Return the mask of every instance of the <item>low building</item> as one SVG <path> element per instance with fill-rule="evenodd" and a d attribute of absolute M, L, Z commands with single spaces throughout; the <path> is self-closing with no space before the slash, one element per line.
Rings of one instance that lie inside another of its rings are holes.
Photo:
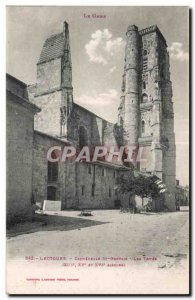
<path fill-rule="evenodd" d="M 51 162 L 47 160 L 47 152 L 49 148 L 54 146 L 63 148 L 69 144 L 64 141 L 44 133 L 36 131 L 34 131 L 33 164 L 33 198 L 42 206 L 44 200 L 57 200 L 62 202 L 62 209 L 107 208 L 115 208 L 121 205 L 127 205 L 127 201 L 128 195 L 119 194 L 115 188 L 118 176 L 125 173 L 130 172 L 129 168 L 123 166 L 102 161 L 92 162 L 94 163 L 69 161 L 65 162 L 60 161 L 56 162 Z"/>

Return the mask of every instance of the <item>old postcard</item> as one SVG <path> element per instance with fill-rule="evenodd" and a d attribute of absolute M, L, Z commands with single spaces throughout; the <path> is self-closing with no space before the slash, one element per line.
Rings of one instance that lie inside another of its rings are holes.
<path fill-rule="evenodd" d="M 6 77 L 7 149 L 7 200 L 6 204 L 7 240 L 7 294 L 33 294 L 152 295 L 186 295 L 190 293 L 189 218 L 190 207 L 189 186 L 189 7 L 130 7 L 9 6 L 6 9 L 7 17 L 6 33 L 7 71 Z"/>

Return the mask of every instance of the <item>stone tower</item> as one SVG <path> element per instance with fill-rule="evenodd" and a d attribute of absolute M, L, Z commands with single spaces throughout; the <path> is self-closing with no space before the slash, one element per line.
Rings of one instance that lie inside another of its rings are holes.
<path fill-rule="evenodd" d="M 175 210 L 175 147 L 174 120 L 172 96 L 172 84 L 170 80 L 169 63 L 169 56 L 165 39 L 156 25 L 139 31 L 135 24 L 127 28 L 127 38 L 125 54 L 125 65 L 122 86 L 121 104 L 119 107 L 119 123 L 123 128 L 124 140 L 126 144 L 137 144 L 142 154 L 141 160 L 136 166 L 140 171 L 156 175 L 166 184 L 167 190 L 164 195 L 165 199 L 165 204 L 170 211 Z"/>
<path fill-rule="evenodd" d="M 35 117 L 35 129 L 51 135 L 59 137 L 66 140 L 67 136 L 67 123 L 72 109 L 73 103 L 72 71 L 72 67 L 70 50 L 69 35 L 68 23 L 64 21 L 63 28 L 63 32 L 53 35 L 46 39 L 41 52 L 37 65 L 37 82 L 34 88 L 34 98 L 32 101 L 41 108 L 41 112 Z"/>
<path fill-rule="evenodd" d="M 134 25 L 128 27 L 127 32 L 127 40 L 125 52 L 125 68 L 123 93 L 125 109 L 124 120 L 124 127 L 125 135 L 124 140 L 126 145 L 136 145 L 138 141 L 139 132 L 138 128 L 139 120 L 138 114 L 139 102 L 139 95 L 138 93 L 139 87 L 139 39 L 138 28 Z"/>

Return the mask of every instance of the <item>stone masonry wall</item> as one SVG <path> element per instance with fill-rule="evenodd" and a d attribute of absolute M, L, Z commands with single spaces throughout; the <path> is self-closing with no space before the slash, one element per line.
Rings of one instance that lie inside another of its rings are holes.
<path fill-rule="evenodd" d="M 106 143 L 110 143 L 115 144 L 113 129 L 114 124 L 108 122 L 99 117 L 87 110 L 83 108 L 76 104 L 73 104 L 72 121 L 70 117 L 70 120 L 68 122 L 68 137 L 72 138 L 76 142 L 78 143 L 79 137 L 79 128 L 82 127 L 85 129 L 87 136 L 88 145 L 101 145 Z"/>
<path fill-rule="evenodd" d="M 61 58 L 59 58 L 54 60 L 53 60 L 40 64 L 37 65 L 37 94 L 43 93 L 52 90 L 59 88 L 60 88 L 61 84 Z"/>
<path fill-rule="evenodd" d="M 76 191 L 75 196 L 76 200 L 73 204 L 78 208 L 93 209 L 115 209 L 115 200 L 121 200 L 121 205 L 125 201 L 127 202 L 128 195 L 121 195 L 116 192 L 115 188 L 117 176 L 123 173 L 122 171 L 117 171 L 113 166 L 112 168 L 102 165 L 86 163 L 75 163 L 76 177 Z M 94 184 L 94 194 L 92 191 Z"/>
<path fill-rule="evenodd" d="M 63 149 L 65 145 L 64 143 L 56 139 L 51 137 L 35 131 L 34 135 L 33 156 L 33 192 L 35 201 L 41 203 L 45 200 L 47 200 L 48 173 L 48 169 L 47 152 L 50 147 L 55 146 L 59 146 Z M 65 200 L 65 187 L 66 183 L 65 176 L 65 164 L 58 162 L 58 178 L 57 183 L 52 185 L 56 186 L 57 190 L 56 200 L 62 201 L 64 206 Z"/>
<path fill-rule="evenodd" d="M 35 116 L 35 130 L 36 130 L 55 136 L 60 136 L 60 116 L 61 96 L 61 91 L 56 91 L 56 92 L 48 94 L 33 98 L 32 102 L 41 108 L 41 112 Z"/>
<path fill-rule="evenodd" d="M 8 97 L 7 102 L 7 120 L 6 118 L 7 126 L 7 207 L 6 205 L 7 213 L 7 221 L 9 222 L 17 216 L 24 216 L 28 215 L 31 211 L 32 183 L 32 162 L 33 140 L 33 131 L 34 113 L 25 107 L 13 101 L 11 101 Z"/>

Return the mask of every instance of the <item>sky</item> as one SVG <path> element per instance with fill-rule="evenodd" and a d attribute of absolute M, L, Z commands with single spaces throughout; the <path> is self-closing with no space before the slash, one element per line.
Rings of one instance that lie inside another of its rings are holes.
<path fill-rule="evenodd" d="M 122 76 L 124 65 L 124 54 L 126 30 L 129 25 L 135 24 L 140 29 L 156 24 L 166 39 L 170 55 L 170 68 L 173 91 L 173 98 L 175 118 L 176 154 L 176 176 L 184 186 L 189 184 L 189 70 L 189 40 L 188 7 L 159 7 L 142 7 L 86 7 L 44 6 L 11 6 L 6 9 L 7 13 L 6 40 L 6 62 L 7 72 L 28 84 L 36 83 L 36 65 L 45 39 L 51 35 L 62 31 L 64 21 L 69 22 L 70 41 L 73 75 L 74 101 L 111 122 L 117 122 L 117 111 L 120 101 Z M 107 16 L 103 18 L 92 17 L 96 15 Z"/>

